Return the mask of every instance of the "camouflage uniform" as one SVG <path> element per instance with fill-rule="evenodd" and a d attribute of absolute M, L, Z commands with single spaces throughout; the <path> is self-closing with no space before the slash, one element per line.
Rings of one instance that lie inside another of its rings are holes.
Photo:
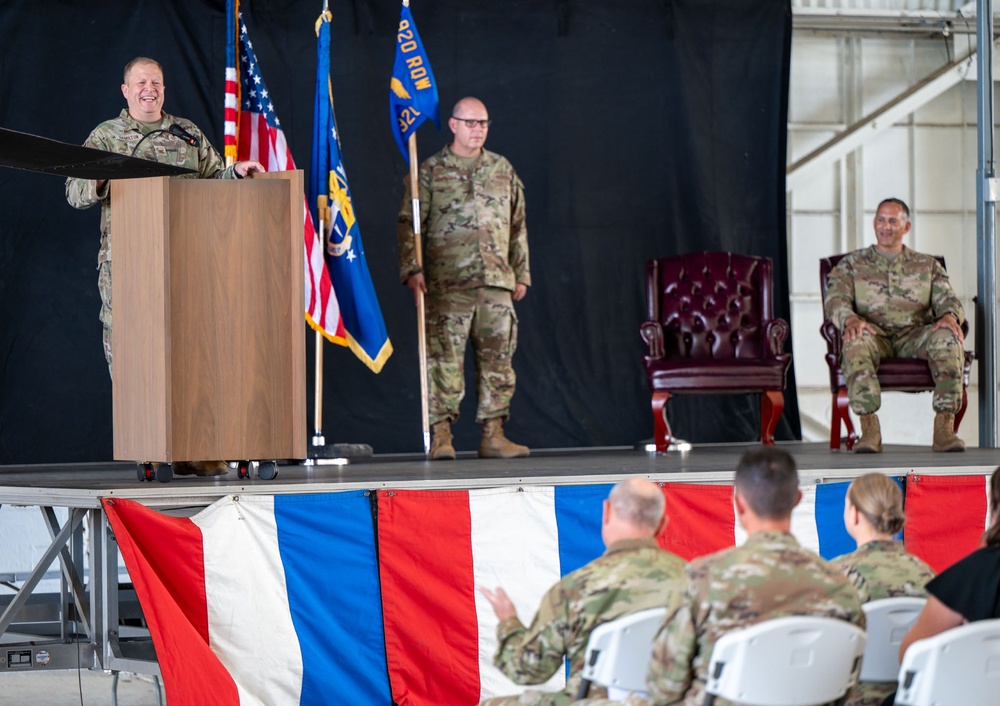
<path fill-rule="evenodd" d="M 694 560 L 687 567 L 687 587 L 672 590 L 667 602 L 667 616 L 654 641 L 647 679 L 650 699 L 630 695 L 624 703 L 639 706 L 681 704 L 688 706 L 701 706 L 711 654 L 717 640 L 726 633 L 765 620 L 793 615 L 818 615 L 846 620 L 864 628 L 865 619 L 857 593 L 847 579 L 833 570 L 817 555 L 801 547 L 790 533 L 766 530 L 750 535 L 745 544 Z M 715 706 L 732 706 L 726 699 L 716 699 Z M 594 706 L 608 702 L 586 700 L 580 703 Z"/>
<path fill-rule="evenodd" d="M 845 575 L 854 583 L 862 603 L 885 598 L 902 596 L 927 597 L 926 583 L 935 577 L 933 570 L 922 560 L 906 552 L 899 541 L 876 540 L 865 544 L 856 551 L 830 560 L 831 567 Z M 897 682 L 863 682 L 855 689 L 847 702 L 847 706 L 880 706 L 886 697 L 897 689 Z"/>
<path fill-rule="evenodd" d="M 163 113 L 159 124 L 154 126 L 135 120 L 124 108 L 120 115 L 97 126 L 88 137 L 84 146 L 124 155 L 130 155 L 143 136 L 154 129 L 168 129 L 174 122 L 200 141 L 200 147 L 191 146 L 176 136 L 165 132 L 154 135 L 144 141 L 134 156 L 158 162 L 197 170 L 197 174 L 184 175 L 193 178 L 236 178 L 233 168 L 224 168 L 223 160 L 196 125 L 187 120 Z M 101 243 L 98 258 L 98 281 L 102 304 L 100 318 L 103 325 L 104 349 L 110 372 L 112 364 L 111 338 L 112 318 L 110 217 L 111 213 L 110 182 L 106 182 L 99 192 L 95 180 L 68 178 L 66 182 L 66 198 L 74 208 L 85 209 L 101 202 Z"/>
<path fill-rule="evenodd" d="M 934 577 L 934 572 L 923 560 L 906 552 L 900 542 L 889 540 L 877 540 L 867 543 L 854 552 L 831 559 L 831 566 L 845 575 L 853 582 L 858 591 L 862 603 L 898 596 L 926 597 L 926 583 Z"/>
<path fill-rule="evenodd" d="M 507 419 L 516 376 L 511 363 L 517 341 L 517 320 L 510 295 L 517 283 L 530 285 L 523 184 L 506 158 L 484 149 L 478 157 L 465 158 L 455 154 L 447 147 L 421 164 L 419 178 L 424 275 L 427 288 L 426 307 L 430 423 L 456 420 L 464 389 L 463 363 L 467 342 L 471 337 L 476 355 L 478 396 L 477 421 Z M 407 178 L 398 224 L 400 275 L 403 282 L 421 271 L 417 264 L 412 227 L 411 194 Z"/>
<path fill-rule="evenodd" d="M 684 561 L 660 548 L 652 538 L 621 540 L 610 545 L 604 555 L 566 576 L 547 592 L 530 627 L 526 627 L 515 617 L 502 621 L 497 627 L 498 647 L 495 664 L 508 677 L 518 684 L 542 684 L 562 667 L 564 655 L 571 665 L 566 687 L 562 692 L 546 693 L 530 690 L 521 696 L 499 697 L 483 701 L 482 706 L 536 705 L 541 706 L 563 706 L 572 702 L 579 688 L 587 641 L 593 628 L 629 613 L 665 605 L 670 585 L 683 578 Z M 596 696 L 607 696 L 603 688 L 593 685 L 590 692 Z"/>
<path fill-rule="evenodd" d="M 950 284 L 946 271 L 934 257 L 918 253 L 906 247 L 891 260 L 873 246 L 847 254 L 830 273 L 826 291 L 825 314 L 842 332 L 848 318 L 856 314 L 879 330 L 878 336 L 867 333 L 843 344 L 842 361 L 852 411 L 859 415 L 874 413 L 880 408 L 880 388 L 876 373 L 880 359 L 889 356 L 920 358 L 928 361 L 935 383 L 932 406 L 936 412 L 957 413 L 961 406 L 964 357 L 962 342 L 947 328 L 932 328 L 936 321 L 946 314 L 953 314 L 961 325 L 964 321 L 964 310 Z"/>

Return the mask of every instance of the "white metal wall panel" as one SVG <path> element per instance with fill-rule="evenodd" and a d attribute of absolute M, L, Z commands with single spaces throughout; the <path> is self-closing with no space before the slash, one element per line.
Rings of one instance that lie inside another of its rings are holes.
<path fill-rule="evenodd" d="M 834 210 L 838 208 L 839 200 L 839 166 L 835 164 L 814 172 L 810 180 L 802 184 L 792 195 L 795 210 Z M 831 130 L 796 129 L 788 134 L 788 151 L 792 160 L 808 153 L 828 140 L 836 134 Z"/>
<path fill-rule="evenodd" d="M 873 112 L 898 95 L 925 74 L 916 74 L 914 64 L 913 40 L 870 38 L 861 40 L 860 54 L 861 58 L 861 75 L 862 114 L 866 115 Z"/>
<path fill-rule="evenodd" d="M 965 4 L 964 0 L 792 0 L 793 11 L 800 8 L 809 9 L 817 9 L 865 11 L 933 11 L 946 13 L 955 11 Z"/>
<path fill-rule="evenodd" d="M 910 207 L 922 211 L 961 211 L 963 203 L 962 186 L 964 129 L 957 127 L 923 125 L 913 128 L 914 163 L 913 168 L 914 190 L 914 204 Z M 957 243 L 953 240 L 951 245 L 952 249 Z"/>
<path fill-rule="evenodd" d="M 839 97 L 837 91 L 841 81 L 841 54 L 838 40 L 801 36 L 794 36 L 792 46 L 792 57 L 790 71 L 790 83 L 796 87 L 789 95 L 789 119 L 793 124 L 841 122 Z"/>
<path fill-rule="evenodd" d="M 864 203 L 867 215 L 864 220 L 859 247 L 875 243 L 871 220 L 878 203 L 883 199 L 891 196 L 900 198 L 914 208 L 913 197 L 910 187 L 913 167 L 910 145 L 910 129 L 905 126 L 896 126 L 878 135 L 863 146 L 863 167 L 862 171 Z"/>

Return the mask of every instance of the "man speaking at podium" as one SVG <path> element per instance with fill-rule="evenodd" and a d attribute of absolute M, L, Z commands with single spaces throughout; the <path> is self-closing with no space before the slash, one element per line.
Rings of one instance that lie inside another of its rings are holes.
<path fill-rule="evenodd" d="M 121 89 L 128 106 L 118 117 L 101 123 L 91 133 L 83 145 L 93 148 L 195 170 L 197 178 L 242 178 L 250 172 L 265 172 L 264 166 L 254 161 L 238 162 L 227 168 L 218 152 L 213 148 L 200 129 L 190 121 L 167 114 L 162 110 L 165 91 L 162 67 L 157 61 L 146 57 L 138 57 L 126 64 Z M 66 196 L 70 205 L 81 210 L 101 202 L 101 242 L 98 258 L 98 282 L 102 303 L 100 318 L 103 325 L 104 352 L 112 375 L 112 302 L 111 273 L 112 252 L 110 237 L 111 201 L 109 181 L 69 178 L 66 182 Z M 198 475 L 222 475 L 229 470 L 222 461 L 207 461 L 188 465 L 175 464 L 174 473 L 194 473 Z"/>

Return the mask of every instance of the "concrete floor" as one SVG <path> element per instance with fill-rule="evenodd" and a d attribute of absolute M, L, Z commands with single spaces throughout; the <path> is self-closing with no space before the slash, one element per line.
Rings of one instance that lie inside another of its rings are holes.
<path fill-rule="evenodd" d="M 115 703 L 113 699 L 113 676 L 102 671 L 84 670 L 80 672 L 69 670 L 60 670 L 41 674 L 36 671 L 28 673 L 0 672 L 0 706 L 109 706 Z M 167 703 L 162 695 L 162 701 L 157 702 L 156 687 L 151 676 L 124 673 L 119 676 L 117 694 L 117 706 L 156 706 Z"/>

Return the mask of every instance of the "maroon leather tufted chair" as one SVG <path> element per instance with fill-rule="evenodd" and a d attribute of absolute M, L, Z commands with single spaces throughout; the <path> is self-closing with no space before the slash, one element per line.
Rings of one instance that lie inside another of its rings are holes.
<path fill-rule="evenodd" d="M 820 331 L 827 344 L 825 359 L 829 369 L 832 395 L 832 412 L 830 432 L 830 449 L 839 449 L 841 444 L 841 423 L 846 429 L 846 449 L 851 450 L 858 438 L 849 413 L 849 402 L 844 374 L 840 366 L 842 347 L 841 333 L 831 320 L 826 319 L 825 315 Z M 885 358 L 880 361 L 877 377 L 883 391 L 923 392 L 933 390 L 935 385 L 928 364 L 925 360 L 905 358 Z M 955 427 L 956 433 L 967 408 L 967 392 L 974 352 L 965 351 L 962 404 L 955 416 Z M 820 259 L 820 274 L 821 292 L 825 310 L 825 300 L 828 275 L 844 255 L 839 254 Z M 963 333 L 968 335 L 968 323 L 963 323 Z M 941 256 L 935 256 L 944 267 L 945 259 Z"/>
<path fill-rule="evenodd" d="M 769 258 L 738 255 L 725 252 L 699 252 L 648 261 L 646 268 L 647 320 L 641 325 L 640 332 L 649 349 L 644 361 L 651 391 L 655 442 L 658 451 L 666 451 L 671 441 L 671 432 L 666 415 L 666 406 L 672 394 L 761 393 L 761 443 L 774 445 L 773 435 L 784 406 L 783 391 L 791 354 L 782 352 L 789 333 L 788 322 L 773 317 L 773 265 Z"/>

